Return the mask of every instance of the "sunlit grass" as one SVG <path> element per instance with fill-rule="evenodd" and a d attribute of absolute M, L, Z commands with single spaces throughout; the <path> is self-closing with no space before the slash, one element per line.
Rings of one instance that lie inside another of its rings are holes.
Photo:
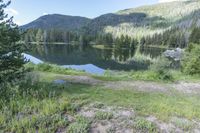
<path fill-rule="evenodd" d="M 48 80 L 39 76 L 39 81 L 30 82 L 20 85 L 7 101 L 5 101 L 1 104 L 0 115 L 0 130 L 4 132 L 55 132 L 61 129 L 65 128 L 69 126 L 71 132 L 79 130 L 80 131 L 88 131 L 89 125 L 90 127 L 90 122 L 83 118 L 76 117 L 77 112 L 81 109 L 82 106 L 86 106 L 90 103 L 102 103 L 106 106 L 117 106 L 122 107 L 129 108 L 133 109 L 137 116 L 154 116 L 160 120 L 169 121 L 173 117 L 177 117 L 191 119 L 200 119 L 200 99 L 198 95 L 187 95 L 176 92 L 168 93 L 150 92 L 142 92 L 131 90 L 128 88 L 122 88 L 117 90 L 111 89 L 106 89 L 101 86 L 95 86 L 76 84 L 60 85 L 56 85 L 52 83 L 53 79 L 47 78 Z M 108 114 L 103 112 L 96 113 L 96 119 L 111 119 L 113 114 Z M 143 128 L 147 123 L 148 127 L 148 131 L 155 128 L 150 124 L 145 121 L 139 121 L 137 128 Z M 73 116 L 75 119 L 75 121 L 71 123 L 68 118 L 68 116 Z"/>

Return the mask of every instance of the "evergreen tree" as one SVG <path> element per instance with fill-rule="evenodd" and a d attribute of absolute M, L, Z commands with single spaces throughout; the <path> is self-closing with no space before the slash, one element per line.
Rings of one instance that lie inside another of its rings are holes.
<path fill-rule="evenodd" d="M 140 45 L 145 45 L 146 43 L 145 37 L 142 37 L 140 41 Z"/>
<path fill-rule="evenodd" d="M 44 38 L 43 40 L 43 31 L 40 29 L 38 29 L 38 31 L 36 35 L 36 41 L 37 43 L 42 42 L 43 42 Z"/>
<path fill-rule="evenodd" d="M 23 66 L 25 62 L 23 57 L 22 55 L 23 49 L 21 44 L 17 43 L 20 39 L 20 32 L 17 26 L 13 23 L 13 19 L 12 18 L 8 18 L 8 16 L 9 15 L 5 14 L 4 10 L 10 3 L 11 2 L 6 3 L 2 0 L 0 0 L 0 86 L 1 86 L 6 83 L 9 82 L 16 80 L 22 77 L 24 73 L 24 68 Z"/>
<path fill-rule="evenodd" d="M 200 28 L 194 28 L 192 31 L 192 32 L 189 39 L 190 43 L 195 43 L 199 44 L 200 42 Z"/>

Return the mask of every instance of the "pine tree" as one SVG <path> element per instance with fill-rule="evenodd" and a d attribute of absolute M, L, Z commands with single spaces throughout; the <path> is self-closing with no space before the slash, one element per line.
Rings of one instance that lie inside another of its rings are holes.
<path fill-rule="evenodd" d="M 38 31 L 36 35 L 36 42 L 38 43 L 43 42 L 44 38 L 43 40 L 43 31 L 40 29 L 38 29 Z"/>
<path fill-rule="evenodd" d="M 22 57 L 23 48 L 21 44 L 17 43 L 20 39 L 20 32 L 17 26 L 13 23 L 13 19 L 12 18 L 8 18 L 8 16 L 9 15 L 5 14 L 4 10 L 10 3 L 11 2 L 6 3 L 2 0 L 0 0 L 0 91 L 3 84 L 4 85 L 5 83 L 15 81 L 23 76 L 24 72 L 24 68 L 23 66 L 25 62 L 24 59 L 23 55 Z"/>
<path fill-rule="evenodd" d="M 140 41 L 140 45 L 142 45 L 142 46 L 146 44 L 146 42 L 145 37 L 142 37 Z"/>
<path fill-rule="evenodd" d="M 189 39 L 190 43 L 198 43 L 196 44 L 200 43 L 200 28 L 194 28 L 192 31 L 192 32 Z"/>

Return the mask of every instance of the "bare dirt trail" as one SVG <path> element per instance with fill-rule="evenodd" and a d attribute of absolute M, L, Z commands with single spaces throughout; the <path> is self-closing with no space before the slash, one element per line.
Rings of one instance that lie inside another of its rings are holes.
<path fill-rule="evenodd" d="M 67 82 L 76 83 L 86 84 L 93 85 L 99 85 L 109 89 L 131 89 L 144 92 L 162 92 L 164 93 L 176 90 L 177 91 L 182 93 L 191 94 L 200 94 L 200 83 L 196 83 L 188 82 L 181 81 L 176 83 L 161 83 L 149 81 L 110 81 L 104 81 L 93 78 L 89 76 L 72 76 L 65 75 L 61 76 L 62 81 L 63 80 L 67 80 Z"/>

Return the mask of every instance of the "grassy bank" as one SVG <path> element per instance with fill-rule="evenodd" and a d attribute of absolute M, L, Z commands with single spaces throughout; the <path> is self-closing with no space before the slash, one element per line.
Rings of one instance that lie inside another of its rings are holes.
<path fill-rule="evenodd" d="M 102 75 L 103 76 L 92 75 L 94 78 L 106 81 L 118 81 L 135 80 L 149 81 L 160 82 L 171 82 L 184 81 L 199 82 L 200 80 L 200 76 L 196 75 L 193 75 L 193 76 L 185 74 L 178 70 L 172 70 L 168 71 L 168 75 L 169 73 L 172 77 L 172 79 L 167 80 L 163 79 L 162 75 L 152 70 L 148 70 L 144 71 L 132 71 L 126 72 L 128 71 L 115 72 L 107 71 L 106 74 Z"/>
<path fill-rule="evenodd" d="M 72 69 L 67 68 L 63 68 L 59 66 L 45 63 L 43 64 L 35 65 L 31 63 L 29 63 L 24 66 L 30 70 L 42 72 L 46 72 L 48 73 L 46 76 L 52 77 L 51 74 L 52 73 L 68 75 L 85 75 L 93 77 L 93 78 L 102 80 L 106 81 L 110 81 L 135 80 L 151 81 L 162 82 L 170 82 L 185 81 L 189 81 L 196 82 L 200 81 L 200 79 L 199 75 L 189 75 L 185 74 L 178 70 L 171 70 L 167 71 L 167 74 L 170 74 L 172 77 L 172 79 L 164 79 L 162 75 L 157 72 L 152 70 L 140 71 L 112 71 L 108 70 L 102 75 L 95 75 L 89 74 L 83 71 L 79 71 Z"/>
<path fill-rule="evenodd" d="M 30 70 L 33 71 L 47 72 L 60 74 L 73 75 L 86 75 L 88 74 L 83 71 L 78 71 L 73 69 L 60 67 L 61 66 L 45 63 L 44 63 L 36 65 L 32 63 L 29 63 L 25 65 L 25 68 Z"/>

